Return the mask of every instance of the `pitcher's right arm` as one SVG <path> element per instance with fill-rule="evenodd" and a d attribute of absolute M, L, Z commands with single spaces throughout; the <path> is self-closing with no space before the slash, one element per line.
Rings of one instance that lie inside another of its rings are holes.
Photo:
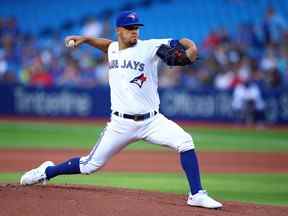
<path fill-rule="evenodd" d="M 70 40 L 72 40 L 75 42 L 72 48 L 78 47 L 80 45 L 84 43 L 85 43 L 91 46 L 99 49 L 105 53 L 109 52 L 108 51 L 108 48 L 109 46 L 112 42 L 113 41 L 108 39 L 102 38 L 98 38 L 86 36 L 73 35 L 71 36 L 67 36 L 65 39 L 65 43 L 67 47 L 71 47 L 72 46 L 68 46 Z"/>

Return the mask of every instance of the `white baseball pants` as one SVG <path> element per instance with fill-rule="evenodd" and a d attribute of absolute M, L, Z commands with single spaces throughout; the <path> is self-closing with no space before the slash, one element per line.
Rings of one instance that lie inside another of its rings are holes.
<path fill-rule="evenodd" d="M 116 116 L 112 114 L 111 120 L 103 131 L 98 141 L 93 148 L 89 155 L 80 158 L 80 171 L 84 174 L 89 174 L 98 170 L 114 155 L 120 151 L 130 143 L 140 140 L 144 140 L 151 143 L 169 147 L 174 149 L 179 152 L 182 152 L 194 149 L 192 137 L 173 121 L 169 120 L 162 114 L 158 113 L 159 114 L 142 121 L 136 121 Z"/>

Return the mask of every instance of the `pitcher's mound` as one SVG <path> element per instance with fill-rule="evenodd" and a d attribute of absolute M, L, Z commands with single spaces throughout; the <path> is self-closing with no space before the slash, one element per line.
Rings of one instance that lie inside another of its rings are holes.
<path fill-rule="evenodd" d="M 189 216 L 193 215 L 202 216 L 273 216 L 281 216 L 288 215 L 288 207 L 281 207 L 262 205 L 246 204 L 235 202 L 224 202 L 224 208 L 217 210 L 212 210 L 200 208 L 190 207 L 185 204 L 186 196 L 154 192 L 149 192 L 137 190 L 132 190 L 86 186 L 59 186 L 55 185 L 37 186 L 3 185 L 0 185 L 0 215 L 11 216 L 27 215 L 32 216 L 49 216 L 53 215 L 62 216 L 86 216 L 90 215 L 105 216 L 160 216 L 164 215 L 179 216 Z"/>

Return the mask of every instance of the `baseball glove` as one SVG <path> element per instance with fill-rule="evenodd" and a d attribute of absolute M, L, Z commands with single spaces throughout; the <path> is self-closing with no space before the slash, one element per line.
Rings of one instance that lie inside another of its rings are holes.
<path fill-rule="evenodd" d="M 173 47 L 163 44 L 159 47 L 156 53 L 167 65 L 172 66 L 183 66 L 188 65 L 193 63 L 187 56 L 185 51 L 185 47 L 181 44 L 179 42 L 177 45 Z"/>

